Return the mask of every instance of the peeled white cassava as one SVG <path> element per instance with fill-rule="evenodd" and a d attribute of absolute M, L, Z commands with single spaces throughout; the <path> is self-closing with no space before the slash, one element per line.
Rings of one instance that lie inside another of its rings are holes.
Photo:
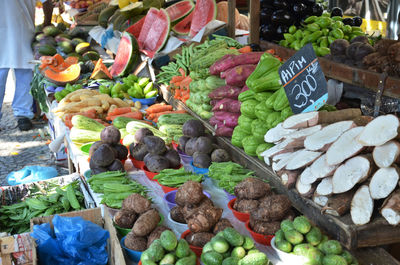
<path fill-rule="evenodd" d="M 373 211 L 374 206 L 374 202 L 370 195 L 369 188 L 367 185 L 362 185 L 356 192 L 353 197 L 351 204 L 351 208 L 350 212 L 351 214 L 351 218 L 354 224 L 358 225 L 362 225 L 366 224 L 370 221 Z"/>
<path fill-rule="evenodd" d="M 367 124 L 364 129 L 361 133 L 358 138 L 358 142 L 365 146 L 380 146 L 393 139 L 398 135 L 398 128 L 400 124 L 399 119 L 395 115 L 389 114 L 387 115 L 379 116 Z"/>
<path fill-rule="evenodd" d="M 390 168 L 381 168 L 374 173 L 369 184 L 370 193 L 372 198 L 375 199 L 383 199 L 390 195 L 390 194 L 396 187 L 398 183 L 399 179 L 399 172 L 397 168 L 393 167 L 388 167 Z"/>

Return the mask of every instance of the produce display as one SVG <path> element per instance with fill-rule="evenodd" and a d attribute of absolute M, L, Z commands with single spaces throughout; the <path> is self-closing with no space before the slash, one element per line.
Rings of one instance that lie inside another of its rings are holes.
<path fill-rule="evenodd" d="M 4 205 L 0 207 L 0 231 L 14 234 L 18 234 L 30 231 L 30 219 L 36 217 L 47 216 L 55 214 L 78 210 L 85 209 L 84 199 L 84 195 L 79 189 L 79 181 L 77 180 L 63 186 L 58 185 L 50 180 L 45 183 L 41 184 L 38 183 L 30 188 L 30 195 L 21 202 L 10 205 Z"/>
<path fill-rule="evenodd" d="M 109 207 L 119 209 L 123 206 L 123 201 L 132 194 L 136 193 L 146 197 L 147 190 L 144 186 L 126 177 L 127 176 L 126 172 L 114 171 L 106 171 L 108 172 L 101 173 L 94 175 L 87 179 L 91 189 L 96 193 L 100 193 L 103 194 L 101 203 L 103 203 Z"/>
<path fill-rule="evenodd" d="M 117 53 L 112 66 L 111 67 L 110 74 L 113 76 L 125 76 L 131 73 L 140 56 L 138 48 L 138 44 L 136 38 L 128 32 L 124 32 L 121 37 L 118 47 Z"/>
<path fill-rule="evenodd" d="M 212 162 L 226 162 L 230 160 L 230 155 L 223 149 L 218 148 L 215 144 L 215 138 L 205 132 L 205 128 L 201 121 L 192 119 L 185 122 L 182 128 L 183 136 L 179 138 L 179 143 L 178 148 L 186 154 L 193 157 L 193 166 L 200 168 L 208 168 Z"/>
<path fill-rule="evenodd" d="M 188 181 L 191 181 L 202 182 L 203 178 L 203 176 L 202 175 L 194 174 L 185 170 L 184 168 L 179 168 L 181 169 L 166 169 L 162 170 L 159 174 L 154 177 L 153 179 L 158 181 L 158 183 L 164 186 L 177 188 L 179 187 Z"/>
<path fill-rule="evenodd" d="M 201 260 L 204 264 L 211 265 L 233 264 L 250 265 L 266 265 L 270 263 L 267 256 L 256 248 L 251 238 L 242 235 L 233 228 L 228 227 L 222 230 L 207 243 L 203 248 L 201 256 Z"/>
<path fill-rule="evenodd" d="M 325 13 L 320 16 L 311 16 L 304 20 L 304 25 L 299 28 L 292 26 L 288 29 L 288 33 L 284 33 L 284 39 L 279 42 L 280 46 L 289 47 L 293 49 L 298 50 L 305 46 L 308 43 L 312 43 L 317 56 L 324 56 L 330 53 L 330 44 L 334 42 L 337 39 L 343 39 L 351 41 L 358 36 L 365 36 L 359 25 L 355 26 L 352 22 L 351 26 L 345 19 L 340 16 L 335 16 L 329 17 L 329 13 Z"/>
<path fill-rule="evenodd" d="M 191 265 L 195 265 L 197 261 L 197 258 L 194 252 L 190 249 L 188 244 L 185 239 L 177 239 L 174 233 L 168 230 L 160 232 L 160 233 L 157 239 L 155 239 L 147 249 L 142 253 L 140 261 L 143 265 L 162 264 Z"/>
<path fill-rule="evenodd" d="M 323 235 L 319 228 L 312 225 L 306 217 L 302 216 L 298 216 L 293 221 L 286 219 L 280 223 L 280 228 L 275 235 L 275 247 L 282 251 L 296 255 L 301 256 L 301 262 L 313 264 L 338 264 L 342 265 L 351 264 L 358 264 L 357 260 L 351 255 L 349 251 L 345 250 L 338 241 L 329 239 L 326 235 Z"/>

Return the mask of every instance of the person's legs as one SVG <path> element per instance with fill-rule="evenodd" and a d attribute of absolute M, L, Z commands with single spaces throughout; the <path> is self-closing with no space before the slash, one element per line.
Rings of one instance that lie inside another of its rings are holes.
<path fill-rule="evenodd" d="M 1 110 L 2 106 L 2 105 L 4 98 L 6 87 L 7 76 L 9 71 L 9 68 L 0 68 L 0 120 L 2 116 Z"/>
<path fill-rule="evenodd" d="M 14 97 L 12 105 L 14 116 L 18 118 L 18 126 L 20 130 L 30 130 L 33 126 L 31 120 L 34 116 L 32 110 L 33 98 L 30 92 L 30 81 L 31 83 L 33 73 L 31 69 L 14 69 L 15 72 L 16 86 Z"/>

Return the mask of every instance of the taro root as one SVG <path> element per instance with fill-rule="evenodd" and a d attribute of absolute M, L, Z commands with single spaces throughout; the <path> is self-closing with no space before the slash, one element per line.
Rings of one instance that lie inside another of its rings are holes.
<path fill-rule="evenodd" d="M 148 136 L 152 136 L 154 135 L 152 131 L 150 129 L 146 128 L 140 128 L 135 132 L 134 137 L 135 142 L 139 144 L 139 143 L 143 143 L 143 141 L 144 137 Z"/>
<path fill-rule="evenodd" d="M 128 233 L 125 239 L 124 243 L 126 247 L 132 250 L 139 251 L 143 251 L 147 249 L 147 239 L 144 237 L 136 236 L 132 231 Z"/>
<path fill-rule="evenodd" d="M 337 39 L 331 43 L 330 46 L 331 53 L 333 57 L 344 55 L 346 54 L 346 50 L 350 44 L 349 43 L 347 40 L 343 39 Z"/>
<path fill-rule="evenodd" d="M 363 43 L 362 45 L 358 46 L 358 48 L 355 53 L 353 58 L 354 58 L 355 61 L 360 62 L 358 61 L 363 61 L 363 58 L 372 53 L 375 51 L 373 47 L 369 44 L 367 44 Z"/>
<path fill-rule="evenodd" d="M 193 164 L 195 167 L 202 168 L 208 168 L 211 164 L 211 157 L 207 154 L 195 152 L 193 155 Z"/>
<path fill-rule="evenodd" d="M 192 137 L 196 137 L 203 136 L 205 133 L 205 128 L 202 122 L 198 120 L 192 119 L 194 120 L 189 120 L 184 123 L 182 129 L 183 134 L 186 136 Z"/>
<path fill-rule="evenodd" d="M 105 144 L 104 144 L 100 146 L 99 146 L 95 152 L 94 150 L 93 156 L 92 154 L 91 160 L 94 164 L 95 165 L 99 167 L 106 167 L 112 164 L 115 159 L 114 151 L 112 149 L 109 145 Z"/>
<path fill-rule="evenodd" d="M 128 155 L 128 151 L 127 147 L 123 146 L 125 145 L 119 144 L 114 145 L 113 147 L 117 152 L 116 158 L 120 160 L 126 160 Z"/>
<path fill-rule="evenodd" d="M 132 229 L 135 235 L 140 236 L 145 236 L 151 233 L 157 226 L 160 221 L 160 216 L 157 210 L 153 209 L 151 209 L 146 212 L 139 216 L 139 217 L 136 221 Z"/>
<path fill-rule="evenodd" d="M 396 40 L 386 39 L 382 39 L 375 43 L 374 47 L 377 52 L 380 53 L 381 56 L 385 56 L 386 55 L 388 51 L 390 46 L 398 42 Z"/>
<path fill-rule="evenodd" d="M 264 200 L 260 203 L 259 208 L 251 212 L 251 216 L 256 220 L 264 221 L 268 222 L 269 221 L 275 221 L 282 220 L 290 209 L 291 205 L 290 200 L 284 195 L 271 195 Z"/>
<path fill-rule="evenodd" d="M 137 214 L 135 212 L 127 210 L 119 210 L 114 217 L 114 222 L 120 227 L 130 229 L 132 228 L 137 218 Z"/>
<path fill-rule="evenodd" d="M 129 196 L 123 200 L 122 207 L 123 210 L 127 210 L 132 211 L 136 213 L 141 214 L 149 210 L 151 206 L 151 202 L 146 198 L 139 194 L 135 193 L 134 193 Z"/>
<path fill-rule="evenodd" d="M 233 228 L 232 224 L 231 223 L 228 219 L 224 218 L 221 218 L 218 222 L 213 229 L 213 233 L 216 234 L 222 231 L 226 228 L 228 227 L 232 227 Z"/>
<path fill-rule="evenodd" d="M 188 155 L 191 156 L 195 153 L 196 149 L 195 148 L 195 144 L 197 140 L 197 138 L 193 138 L 189 139 L 186 143 L 184 152 Z"/>
<path fill-rule="evenodd" d="M 120 171 L 125 172 L 125 169 L 123 164 L 119 159 L 115 159 L 113 163 L 109 166 L 108 167 L 108 171 Z"/>
<path fill-rule="evenodd" d="M 203 197 L 202 201 L 198 204 L 187 204 L 183 207 L 182 212 L 185 218 L 186 218 L 191 215 L 191 213 L 195 210 L 199 208 L 206 207 L 213 207 L 213 202 L 207 196 L 203 195 Z"/>
<path fill-rule="evenodd" d="M 253 177 L 249 177 L 244 180 L 237 185 L 236 186 L 234 190 L 235 194 L 235 196 L 239 199 L 258 199 L 263 197 L 268 193 L 269 193 L 271 189 L 268 183 L 265 182 L 257 178 Z"/>
<path fill-rule="evenodd" d="M 175 200 L 175 201 L 179 206 L 183 206 L 187 204 L 196 204 L 200 203 L 203 199 L 204 198 L 203 189 L 201 183 L 193 181 L 188 181 L 183 184 L 183 185 L 179 187 L 176 193 Z"/>
<path fill-rule="evenodd" d="M 267 222 L 255 220 L 251 218 L 250 219 L 250 227 L 254 232 L 265 235 L 274 235 L 280 228 L 280 221 L 277 221 Z"/>
<path fill-rule="evenodd" d="M 213 144 L 210 138 L 209 138 L 205 136 L 200 136 L 202 137 L 198 137 L 194 145 L 196 152 L 206 154 L 210 154 L 213 150 Z"/>
<path fill-rule="evenodd" d="M 191 245 L 199 247 L 202 247 L 214 237 L 214 235 L 213 233 L 205 232 L 201 232 L 197 233 L 191 233 L 185 237 L 186 241 Z"/>
<path fill-rule="evenodd" d="M 107 126 L 109 127 L 105 127 L 101 132 L 100 137 L 102 142 L 113 145 L 117 144 L 120 142 L 121 136 L 119 129 L 113 126 Z"/>
<path fill-rule="evenodd" d="M 159 239 L 163 231 L 167 230 L 171 230 L 170 229 L 164 226 L 157 226 L 149 235 L 147 239 L 147 248 L 149 248 L 151 244 L 154 240 Z"/>
<path fill-rule="evenodd" d="M 223 149 L 216 149 L 212 152 L 211 157 L 212 162 L 226 162 L 230 161 L 230 157 L 228 153 Z"/>
<path fill-rule="evenodd" d="M 200 207 L 193 211 L 191 215 L 187 218 L 186 218 L 189 229 L 194 233 L 201 232 L 207 232 L 211 231 L 211 230 L 219 220 L 221 217 L 222 213 L 222 209 L 213 207 Z"/>
<path fill-rule="evenodd" d="M 254 210 L 258 208 L 259 204 L 258 200 L 252 200 L 243 199 L 239 200 L 236 200 L 233 206 L 234 209 L 239 212 L 245 213 L 249 213 Z"/>
<path fill-rule="evenodd" d="M 168 159 L 162 156 L 158 155 L 152 155 L 147 158 L 145 162 L 145 163 L 149 171 L 154 172 L 159 172 L 170 167 L 170 164 Z"/>
<path fill-rule="evenodd" d="M 179 206 L 174 206 L 170 211 L 170 213 L 171 219 L 179 223 L 186 223 L 183 213 L 183 209 Z"/>
<path fill-rule="evenodd" d="M 145 156 L 149 153 L 148 152 L 146 146 L 142 143 L 134 144 L 133 142 L 130 146 L 130 152 L 133 158 L 138 161 L 143 161 Z"/>
<path fill-rule="evenodd" d="M 146 146 L 149 153 L 157 155 L 161 155 L 165 153 L 167 150 L 165 145 L 165 141 L 161 138 L 157 136 L 146 136 L 143 138 L 143 142 Z"/>
<path fill-rule="evenodd" d="M 177 168 L 179 167 L 181 163 L 180 162 L 180 158 L 179 154 L 176 150 L 172 149 L 169 149 L 164 155 L 164 156 L 169 162 L 169 166 L 172 168 Z"/>

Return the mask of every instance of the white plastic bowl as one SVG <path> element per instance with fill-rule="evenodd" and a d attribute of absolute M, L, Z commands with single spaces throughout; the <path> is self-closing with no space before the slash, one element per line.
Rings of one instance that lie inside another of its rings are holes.
<path fill-rule="evenodd" d="M 188 225 L 186 224 L 180 223 L 175 221 L 171 218 L 171 214 L 169 211 L 168 216 L 168 222 L 172 224 L 172 227 L 169 228 L 172 228 L 180 234 L 181 234 L 185 231 L 188 230 Z"/>
<path fill-rule="evenodd" d="M 277 255 L 280 260 L 286 264 L 292 264 L 301 265 L 307 263 L 308 260 L 304 257 L 289 253 L 287 253 L 278 249 L 275 245 L 275 236 L 271 241 L 271 247 L 273 248 Z"/>

